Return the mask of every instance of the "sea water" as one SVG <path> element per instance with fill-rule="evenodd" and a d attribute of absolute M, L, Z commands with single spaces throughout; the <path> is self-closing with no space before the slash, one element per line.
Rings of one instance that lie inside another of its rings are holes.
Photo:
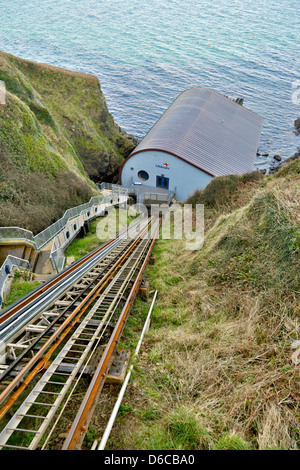
<path fill-rule="evenodd" d="M 300 142 L 294 131 L 294 120 L 300 116 L 300 102 L 299 35 L 300 27 L 299 0 L 125 0 L 14 0 L 6 1 L 0 0 L 0 49 L 21 57 L 95 75 L 99 78 L 110 111 L 119 125 L 129 133 L 141 139 L 182 90 L 195 86 L 208 87 L 233 98 L 243 97 L 245 106 L 265 118 L 260 145 L 260 153 L 268 153 L 269 157 L 257 156 L 256 168 L 266 168 L 273 165 L 273 156 L 278 153 L 284 159 L 294 154 Z"/>

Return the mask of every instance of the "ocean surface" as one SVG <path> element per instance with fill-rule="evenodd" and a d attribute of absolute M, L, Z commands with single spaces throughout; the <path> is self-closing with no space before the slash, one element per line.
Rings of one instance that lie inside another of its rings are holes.
<path fill-rule="evenodd" d="M 300 116 L 300 27 L 299 0 L 150 0 L 9 0 L 0 0 L 0 49 L 21 57 L 95 75 L 99 78 L 109 109 L 116 121 L 125 131 L 139 138 L 143 137 L 179 93 L 191 87 L 200 86 L 209 87 L 233 98 L 244 97 L 244 105 L 265 118 L 260 147 L 261 153 L 268 153 L 269 157 L 257 156 L 256 167 L 266 168 L 274 164 L 273 156 L 278 153 L 284 159 L 294 154 L 300 145 L 300 141 L 294 132 L 294 120 Z"/>

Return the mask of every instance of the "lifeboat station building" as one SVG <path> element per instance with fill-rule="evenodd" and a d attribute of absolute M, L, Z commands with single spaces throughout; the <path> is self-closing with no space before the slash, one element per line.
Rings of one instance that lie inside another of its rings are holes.
<path fill-rule="evenodd" d="M 254 164 L 262 130 L 263 118 L 243 106 L 211 89 L 195 87 L 187 90 L 180 94 L 154 125 L 135 149 L 128 157 L 123 164 L 120 171 L 120 178 L 121 184 L 128 187 L 133 186 L 139 186 L 139 191 L 145 185 L 145 191 L 151 189 L 158 192 L 175 191 L 175 198 L 179 201 L 184 201 L 198 189 L 203 189 L 214 177 L 229 174 L 243 174 L 254 170 Z"/>

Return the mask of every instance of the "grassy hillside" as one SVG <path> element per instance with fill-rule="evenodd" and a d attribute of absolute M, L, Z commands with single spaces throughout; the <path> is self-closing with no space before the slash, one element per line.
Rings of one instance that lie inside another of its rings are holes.
<path fill-rule="evenodd" d="M 38 232 L 63 214 L 66 208 L 85 202 L 96 192 L 93 181 L 112 181 L 116 176 L 121 163 L 134 147 L 133 141 L 115 123 L 108 110 L 98 79 L 94 76 L 76 73 L 62 69 L 35 63 L 0 52 L 0 78 L 6 85 L 6 104 L 0 107 L 0 226 L 17 225 Z"/>
<path fill-rule="evenodd" d="M 155 245 L 156 264 L 147 266 L 146 277 L 150 281 L 151 290 L 149 300 L 138 296 L 133 305 L 119 347 L 134 351 L 150 306 L 154 290 L 158 288 L 158 296 L 152 314 L 150 328 L 144 339 L 139 356 L 133 359 L 135 367 L 106 449 L 188 450 L 215 449 L 233 450 L 256 449 L 300 449 L 299 421 L 300 417 L 299 374 L 300 345 L 299 340 L 300 296 L 300 159 L 298 158 L 270 177 L 256 173 L 216 178 L 203 190 L 194 195 L 189 202 L 205 204 L 205 242 L 202 249 L 195 251 L 186 250 L 185 240 L 158 240 Z M 102 436 L 107 422 L 107 413 L 102 410 L 112 409 L 120 388 L 109 384 L 104 389 L 85 440 L 85 448 L 90 448 L 94 441 Z M 95 222 L 87 239 L 75 240 L 70 247 L 70 254 L 78 258 L 92 248 L 97 241 L 95 237 Z M 35 283 L 17 278 L 12 300 L 23 294 L 23 289 L 35 288 Z M 53 448 L 60 448 L 61 437 L 53 443 Z M 60 432 L 64 433 L 66 423 L 62 423 Z"/>
<path fill-rule="evenodd" d="M 186 251 L 184 240 L 160 240 L 155 244 L 156 265 L 147 267 L 147 275 L 152 289 L 158 289 L 158 297 L 153 311 L 150 329 L 145 339 L 108 445 L 106 449 L 295 449 L 300 447 L 299 420 L 300 416 L 299 377 L 299 366 L 292 361 L 293 343 L 299 339 L 300 287 L 300 159 L 284 167 L 277 175 L 267 177 L 254 174 L 239 177 L 231 176 L 214 179 L 206 189 L 194 196 L 193 202 L 205 202 L 206 232 L 204 247 L 197 251 Z M 147 302 L 139 300 L 135 303 L 127 332 L 129 340 L 122 345 L 132 348 L 139 335 L 152 298 Z M 94 419 L 94 433 L 101 436 L 101 416 Z M 130 325 L 135 332 L 135 337 L 128 333 Z"/>

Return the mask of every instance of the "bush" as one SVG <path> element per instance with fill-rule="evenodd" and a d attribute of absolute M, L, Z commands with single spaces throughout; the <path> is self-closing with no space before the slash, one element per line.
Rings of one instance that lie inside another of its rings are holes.
<path fill-rule="evenodd" d="M 67 209 L 87 202 L 94 194 L 89 184 L 70 171 L 66 171 L 58 174 L 54 177 L 50 178 L 38 172 L 28 173 L 16 168 L 14 164 L 0 151 L 1 170 L 0 181 L 0 226 L 18 226 L 25 229 L 30 230 L 36 234 L 43 230 L 61 217 Z"/>
<path fill-rule="evenodd" d="M 189 204 L 203 204 L 208 207 L 215 208 L 226 206 L 231 202 L 232 198 L 243 185 L 259 181 L 262 177 L 262 174 L 257 172 L 253 172 L 242 175 L 227 175 L 214 178 L 203 190 L 198 190 L 185 201 Z"/>

